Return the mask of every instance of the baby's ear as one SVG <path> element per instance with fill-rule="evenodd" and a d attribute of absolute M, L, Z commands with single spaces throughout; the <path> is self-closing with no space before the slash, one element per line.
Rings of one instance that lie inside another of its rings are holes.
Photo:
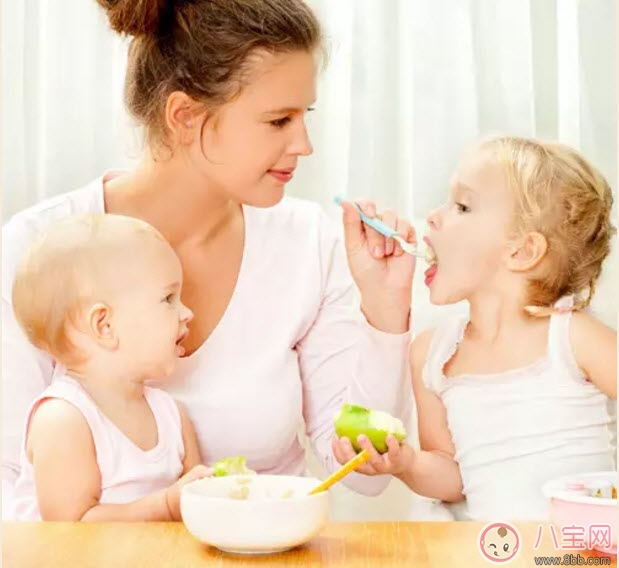
<path fill-rule="evenodd" d="M 112 311 L 111 307 L 103 303 L 97 303 L 90 307 L 87 316 L 87 322 L 89 331 L 100 345 L 108 349 L 113 350 L 118 347 L 118 338 L 113 326 L 112 315 Z"/>
<path fill-rule="evenodd" d="M 507 268 L 514 272 L 526 272 L 535 268 L 543 259 L 547 252 L 548 244 L 545 236 L 538 232 L 530 232 L 525 235 L 515 240 L 510 244 L 506 262 Z"/>

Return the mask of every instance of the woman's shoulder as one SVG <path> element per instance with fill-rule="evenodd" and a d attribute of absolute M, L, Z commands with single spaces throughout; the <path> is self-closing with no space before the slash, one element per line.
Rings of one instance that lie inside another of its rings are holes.
<path fill-rule="evenodd" d="M 97 178 L 81 188 L 46 199 L 19 212 L 12 216 L 2 228 L 2 298 L 10 298 L 10 291 L 15 270 L 28 245 L 38 232 L 42 230 L 54 221 L 76 213 L 104 212 L 103 199 L 102 178 Z"/>
<path fill-rule="evenodd" d="M 98 212 L 103 209 L 103 199 L 102 178 L 99 177 L 84 186 L 74 190 L 51 197 L 22 210 L 11 217 L 3 227 L 3 232 L 18 232 L 25 229 L 38 230 L 55 220 L 75 213 Z"/>

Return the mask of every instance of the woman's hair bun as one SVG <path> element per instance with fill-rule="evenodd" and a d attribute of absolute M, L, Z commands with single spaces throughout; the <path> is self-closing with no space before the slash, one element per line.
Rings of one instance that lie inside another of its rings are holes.
<path fill-rule="evenodd" d="M 162 23 L 172 15 L 174 8 L 174 0 L 97 0 L 98 4 L 106 11 L 112 29 L 119 33 L 133 36 L 150 35 L 158 35 L 162 27 Z"/>

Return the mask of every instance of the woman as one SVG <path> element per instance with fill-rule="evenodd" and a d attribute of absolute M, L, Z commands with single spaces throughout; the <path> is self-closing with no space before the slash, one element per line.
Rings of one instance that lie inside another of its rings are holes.
<path fill-rule="evenodd" d="M 126 104 L 146 132 L 146 148 L 140 165 L 132 172 L 109 172 L 82 189 L 53 198 L 16 215 L 3 229 L 3 510 L 18 472 L 18 456 L 28 406 L 49 383 L 55 362 L 29 344 L 15 322 L 11 306 L 11 290 L 15 266 L 32 236 L 53 220 L 77 212 L 107 212 L 137 217 L 153 225 L 166 237 L 181 260 L 184 275 L 183 302 L 196 314 L 183 345 L 185 352 L 171 381 L 161 385 L 183 403 L 195 427 L 203 459 L 209 463 L 230 455 L 246 455 L 249 466 L 263 473 L 304 474 L 306 457 L 296 434 L 302 423 L 323 466 L 328 472 L 338 466 L 332 452 L 341 453 L 348 443 L 333 438 L 333 417 L 345 401 L 383 409 L 406 420 L 412 403 L 406 363 L 414 259 L 389 240 L 362 225 L 355 208 L 345 203 L 344 224 L 349 273 L 342 245 L 317 205 L 283 197 L 284 185 L 291 179 L 299 158 L 313 152 L 303 118 L 314 101 L 316 74 L 321 45 L 321 31 L 315 16 L 301 0 L 199 0 L 188 2 L 153 0 L 99 0 L 116 32 L 132 35 L 126 81 Z M 351 475 L 346 484 L 361 493 L 378 494 L 389 480 Z M 380 216 L 411 243 L 416 238 L 410 225 L 387 211 Z M 361 310 L 354 309 L 351 273 L 360 291 Z M 364 212 L 376 216 L 374 204 L 364 203 Z M 122 286 L 122 266 L 118 267 L 118 280 Z"/>

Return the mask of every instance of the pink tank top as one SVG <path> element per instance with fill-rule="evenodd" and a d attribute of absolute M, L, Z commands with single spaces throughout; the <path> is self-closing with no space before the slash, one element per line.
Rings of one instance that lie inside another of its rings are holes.
<path fill-rule="evenodd" d="M 21 473 L 16 485 L 14 516 L 15 520 L 31 521 L 42 520 L 37 503 L 33 467 L 26 455 L 26 438 L 30 420 L 39 404 L 45 399 L 60 398 L 74 405 L 84 416 L 92 433 L 101 479 L 101 491 L 100 504 L 120 504 L 130 502 L 167 487 L 177 481 L 183 469 L 184 449 L 179 410 L 173 398 L 163 390 L 145 387 L 144 394 L 156 420 L 158 432 L 158 441 L 155 447 L 146 451 L 139 448 L 112 422 L 99 410 L 95 403 L 78 381 L 66 375 L 62 366 L 57 365 L 51 385 L 35 400 L 29 411 L 24 440 L 21 450 Z"/>

